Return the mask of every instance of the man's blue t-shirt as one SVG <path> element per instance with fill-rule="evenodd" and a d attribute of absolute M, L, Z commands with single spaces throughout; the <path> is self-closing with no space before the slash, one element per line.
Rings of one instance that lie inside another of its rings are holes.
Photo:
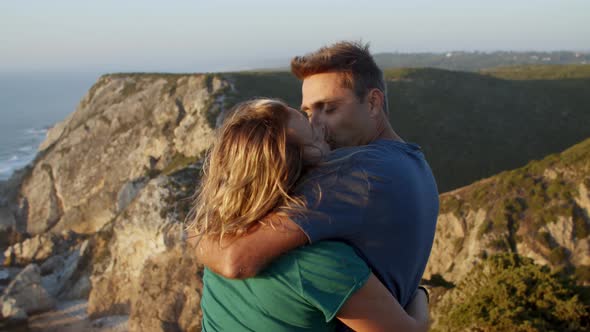
<path fill-rule="evenodd" d="M 353 246 L 370 267 L 374 273 L 404 307 L 408 304 L 419 284 L 429 257 L 434 237 L 439 205 L 436 182 L 419 146 L 414 144 L 390 140 L 378 140 L 368 145 L 334 150 L 325 161 L 307 173 L 296 188 L 296 194 L 305 197 L 308 209 L 303 212 L 291 212 L 290 216 L 308 236 L 311 243 L 328 239 L 341 240 Z"/>

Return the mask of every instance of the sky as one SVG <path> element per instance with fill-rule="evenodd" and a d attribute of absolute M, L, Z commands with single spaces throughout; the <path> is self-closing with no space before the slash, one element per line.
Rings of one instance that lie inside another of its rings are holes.
<path fill-rule="evenodd" d="M 350 1 L 346 0 L 251 1 L 111 0 L 22 0 L 14 1 L 0 1 L 0 72 L 95 72 L 138 71 L 195 72 L 220 71 L 286 66 L 292 56 L 307 53 L 323 45 L 344 39 L 370 41 L 372 52 L 423 52 L 516 50 L 561 50 L 590 51 L 590 0 L 508 0 L 485 1 L 463 0 Z"/>

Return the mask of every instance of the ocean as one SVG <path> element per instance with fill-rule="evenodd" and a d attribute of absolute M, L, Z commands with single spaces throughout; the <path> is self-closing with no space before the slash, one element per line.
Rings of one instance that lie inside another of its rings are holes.
<path fill-rule="evenodd" d="M 93 73 L 0 73 L 0 180 L 7 180 L 15 170 L 22 168 L 32 161 L 36 155 L 39 144 L 44 140 L 48 129 L 74 111 L 80 100 L 100 75 Z"/>

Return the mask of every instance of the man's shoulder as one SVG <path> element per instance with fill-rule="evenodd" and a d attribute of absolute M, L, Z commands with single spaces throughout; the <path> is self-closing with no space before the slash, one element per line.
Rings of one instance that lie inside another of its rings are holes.
<path fill-rule="evenodd" d="M 370 144 L 361 146 L 340 148 L 332 151 L 325 160 L 315 167 L 309 170 L 304 178 L 308 180 L 313 179 L 323 181 L 322 179 L 332 181 L 336 178 L 341 178 L 356 177 L 360 174 L 367 175 L 378 175 L 376 176 L 395 175 L 405 172 L 417 159 L 421 163 L 425 160 L 418 145 L 414 144 L 388 140 L 379 140 Z M 414 160 L 408 164 L 409 160 Z"/>
<path fill-rule="evenodd" d="M 351 159 L 363 162 L 375 158 L 386 161 L 389 160 L 394 160 L 400 156 L 407 155 L 418 156 L 423 158 L 423 154 L 420 146 L 414 143 L 408 142 L 385 139 L 379 139 L 369 144 L 360 146 L 342 148 L 332 151 L 327 160 L 338 160 L 347 157 L 352 157 Z"/>

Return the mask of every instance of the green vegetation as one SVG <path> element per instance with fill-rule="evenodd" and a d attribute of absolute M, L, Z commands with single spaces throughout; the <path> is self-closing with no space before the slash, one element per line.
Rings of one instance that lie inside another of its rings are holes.
<path fill-rule="evenodd" d="M 575 279 L 580 281 L 584 284 L 586 285 L 590 284 L 590 266 L 585 265 L 581 265 L 581 266 L 576 267 L 574 275 Z"/>
<path fill-rule="evenodd" d="M 590 319 L 588 299 L 580 297 L 583 292 L 573 284 L 572 280 L 560 275 L 551 273 L 548 268 L 537 265 L 530 259 L 511 254 L 491 256 L 475 267 L 467 277 L 445 295 L 437 310 L 439 318 L 433 331 L 557 331 L 580 331 L 590 328 Z"/>
<path fill-rule="evenodd" d="M 189 74 L 183 73 L 147 72 L 130 72 L 128 73 L 112 73 L 101 76 L 101 78 L 122 78 L 145 79 L 150 79 L 154 80 L 157 79 L 171 79 L 176 80 L 180 78 L 185 77 L 192 75 L 204 75 L 199 73 Z"/>
<path fill-rule="evenodd" d="M 590 66 L 583 66 L 576 79 L 537 79 L 547 70 L 557 71 L 557 77 L 571 70 L 571 66 L 553 66 L 547 67 L 539 66 L 522 72 L 517 68 L 510 68 L 520 75 L 519 80 L 507 80 L 490 76 L 492 72 L 484 74 L 451 71 L 429 68 L 407 68 L 386 70 L 385 75 L 388 80 L 388 89 L 391 124 L 405 140 L 417 143 L 421 146 L 432 168 L 441 192 L 445 192 L 510 169 L 521 167 L 530 161 L 561 151 L 589 137 L 586 123 L 590 123 L 590 113 L 586 111 L 590 106 Z M 500 72 L 506 76 L 508 69 Z"/>
<path fill-rule="evenodd" d="M 513 80 L 552 80 L 575 79 L 584 79 L 590 77 L 590 65 L 573 65 L 540 65 L 518 66 L 501 67 L 490 69 L 481 70 L 480 73 L 498 78 Z"/>

